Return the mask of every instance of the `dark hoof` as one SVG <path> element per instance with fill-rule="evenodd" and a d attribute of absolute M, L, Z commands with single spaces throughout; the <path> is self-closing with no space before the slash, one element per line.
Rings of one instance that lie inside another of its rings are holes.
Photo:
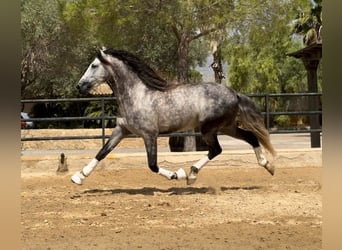
<path fill-rule="evenodd" d="M 263 167 L 273 176 L 275 172 L 275 166 L 273 165 L 269 162 L 267 162 L 267 164 Z"/>
<path fill-rule="evenodd" d="M 190 169 L 190 172 L 187 178 L 187 185 L 191 185 L 195 183 L 197 179 L 197 176 L 199 171 L 196 167 L 192 166 Z"/>

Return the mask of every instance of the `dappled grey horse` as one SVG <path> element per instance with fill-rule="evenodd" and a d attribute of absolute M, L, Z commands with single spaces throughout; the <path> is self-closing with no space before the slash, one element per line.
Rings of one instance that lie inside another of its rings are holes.
<path fill-rule="evenodd" d="M 252 146 L 255 152 L 258 164 L 267 169 L 270 174 L 274 175 L 274 167 L 267 159 L 260 144 L 272 155 L 276 154 L 270 142 L 269 134 L 264 125 L 263 117 L 259 109 L 248 97 L 222 85 L 214 83 L 205 83 L 178 85 L 166 81 L 156 74 L 150 67 L 137 57 L 125 51 L 110 49 L 102 49 L 83 75 L 77 86 L 81 94 L 87 94 L 95 87 L 104 82 L 108 83 L 117 99 L 118 107 L 118 116 L 115 127 L 109 139 L 95 157 L 80 171 L 75 173 L 71 178 L 74 183 L 81 184 L 91 173 L 101 160 L 105 158 L 127 134 L 133 133 L 143 138 L 147 154 L 148 165 L 151 170 L 169 179 L 186 179 L 188 184 L 194 183 L 201 168 L 216 156 L 220 154 L 222 150 L 218 141 L 217 134 L 220 132 L 233 137 L 244 140 Z M 195 163 L 188 174 L 181 168 L 176 171 L 170 171 L 157 165 L 157 138 L 159 134 L 190 130 L 198 127 L 209 149 L 207 156 Z"/>

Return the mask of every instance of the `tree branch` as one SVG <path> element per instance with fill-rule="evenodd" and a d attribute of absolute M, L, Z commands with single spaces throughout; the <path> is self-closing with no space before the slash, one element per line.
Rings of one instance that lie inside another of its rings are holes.
<path fill-rule="evenodd" d="M 222 28 L 213 28 L 211 29 L 205 30 L 201 32 L 190 38 L 190 41 L 195 40 L 203 36 L 207 35 L 216 31 Z"/>
<path fill-rule="evenodd" d="M 174 33 L 179 43 L 180 43 L 181 40 L 181 36 L 175 24 L 172 24 L 171 26 L 172 30 Z"/>

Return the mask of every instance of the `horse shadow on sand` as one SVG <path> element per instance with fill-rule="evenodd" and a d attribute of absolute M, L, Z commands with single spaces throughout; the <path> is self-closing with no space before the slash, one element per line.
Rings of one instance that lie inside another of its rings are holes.
<path fill-rule="evenodd" d="M 104 189 L 92 189 L 86 190 L 81 194 L 90 195 L 114 195 L 119 194 L 138 195 L 154 196 L 157 193 L 172 195 L 182 195 L 205 194 L 216 194 L 222 192 L 228 191 L 249 190 L 259 190 L 263 188 L 262 186 L 241 186 L 223 187 L 215 188 L 210 186 L 208 187 L 173 187 L 165 189 L 158 188 L 154 187 L 130 188 L 126 188 Z"/>

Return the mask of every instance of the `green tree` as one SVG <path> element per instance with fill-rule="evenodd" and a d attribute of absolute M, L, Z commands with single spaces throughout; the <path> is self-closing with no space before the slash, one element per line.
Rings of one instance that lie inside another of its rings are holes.
<path fill-rule="evenodd" d="M 62 24 L 58 18 L 58 11 L 56 1 L 33 1 L 27 0 L 21 2 L 21 18 L 22 48 L 21 75 L 21 93 L 22 97 L 33 96 L 40 95 L 37 93 L 38 87 L 35 88 L 31 85 L 37 85 L 43 81 L 48 80 L 47 73 L 53 70 L 51 63 L 57 53 L 50 53 L 59 41 L 59 30 Z M 39 89 L 39 91 L 44 92 L 52 93 L 53 89 L 52 85 L 48 81 L 44 87 Z"/>
<path fill-rule="evenodd" d="M 177 51 L 178 61 L 177 70 L 178 68 L 178 80 L 182 83 L 188 83 L 189 60 L 188 57 L 191 43 L 203 37 L 211 35 L 216 32 L 217 33 L 224 29 L 229 19 L 230 13 L 232 11 L 233 1 L 214 1 L 216 2 L 208 1 L 199 0 L 195 1 L 171 1 L 171 5 L 166 14 L 168 15 L 168 22 L 171 27 L 173 32 L 177 39 L 178 43 Z"/>
<path fill-rule="evenodd" d="M 303 36 L 303 43 L 308 46 L 314 43 L 322 42 L 321 32 L 322 24 L 322 0 L 309 0 L 310 6 L 304 6 L 307 8 L 300 8 L 294 21 L 292 33 Z"/>
<path fill-rule="evenodd" d="M 126 49 L 134 52 L 140 56 L 147 59 L 149 63 L 169 78 L 173 78 L 176 74 L 179 81 L 183 83 L 189 82 L 189 71 L 191 67 L 204 61 L 208 52 L 208 43 L 201 38 L 220 29 L 224 28 L 229 16 L 230 8 L 229 2 L 222 0 L 213 2 L 206 0 L 185 1 L 155 0 L 144 1 L 130 0 L 121 1 L 123 0 L 101 1 L 90 0 L 88 1 L 75 1 L 67 3 L 66 13 L 68 13 L 69 20 L 77 26 L 79 18 L 88 31 L 96 35 L 97 39 L 107 46 Z M 87 19 L 87 23 L 82 21 Z"/>
<path fill-rule="evenodd" d="M 84 45 L 87 40 L 81 39 L 75 35 L 74 31 L 67 26 L 62 14 L 63 4 L 57 0 L 23 0 L 21 3 L 21 23 L 22 45 L 21 78 L 21 94 L 22 98 L 41 98 L 75 96 L 75 83 L 79 77 L 79 73 L 84 69 L 87 53 L 83 53 L 90 51 Z M 89 42 L 87 46 L 89 49 Z"/>
<path fill-rule="evenodd" d="M 68 25 L 79 37 L 85 37 L 90 42 L 89 47 L 97 47 L 98 50 L 102 46 L 128 50 L 145 59 L 152 67 L 156 69 L 166 78 L 172 78 L 175 74 L 174 64 L 175 46 L 175 39 L 168 37 L 169 33 L 156 16 L 151 13 L 155 7 L 150 1 L 142 1 L 130 0 L 124 1 L 120 0 L 104 1 L 92 0 L 86 1 L 81 0 L 77 1 L 65 1 L 63 14 Z"/>
<path fill-rule="evenodd" d="M 300 1 L 282 1 L 271 0 L 262 2 L 256 1 L 240 1 L 234 13 L 234 22 L 229 26 L 228 38 L 223 49 L 223 54 L 229 66 L 228 71 L 228 84 L 239 91 L 246 93 L 266 93 L 291 92 L 302 91 L 305 86 L 305 73 L 300 62 L 286 56 L 286 54 L 300 48 L 300 43 L 291 36 L 291 23 L 297 11 L 293 6 Z"/>
<path fill-rule="evenodd" d="M 260 93 L 307 92 L 307 85 L 306 72 L 301 61 L 287 56 L 288 53 L 303 48 L 299 35 L 293 35 L 293 27 L 297 22 L 296 17 L 298 17 L 297 13 L 310 7 L 310 1 L 303 0 L 281 1 L 270 0 L 261 2 L 252 0 L 250 1 L 239 1 L 234 13 L 234 22 L 229 25 L 228 38 L 223 49 L 223 54 L 228 63 L 228 74 L 229 78 L 227 84 L 231 86 L 238 91 L 246 93 Z M 270 105 L 271 110 L 289 110 L 294 108 L 298 111 L 305 107 L 305 100 L 283 99 L 276 100 L 272 97 Z M 291 121 L 288 116 L 274 117 L 274 122 L 278 125 L 283 125 Z M 264 104 L 262 100 L 257 100 L 262 108 Z M 321 74 L 321 69 L 319 69 L 319 77 Z"/>

